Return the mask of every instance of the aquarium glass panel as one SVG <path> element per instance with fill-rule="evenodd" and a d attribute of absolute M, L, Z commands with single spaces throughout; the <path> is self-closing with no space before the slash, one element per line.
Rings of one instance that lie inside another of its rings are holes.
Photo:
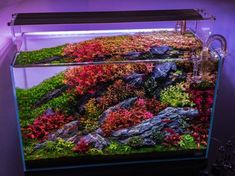
<path fill-rule="evenodd" d="M 25 34 L 27 41 L 16 56 L 12 68 L 14 79 L 16 96 L 22 141 L 23 152 L 26 168 L 52 167 L 61 166 L 93 164 L 150 160 L 154 161 L 193 158 L 206 158 L 216 92 L 216 86 L 219 64 L 219 58 L 207 51 L 202 52 L 203 41 L 189 29 L 184 33 L 170 29 L 135 30 L 123 30 L 64 33 Z"/>

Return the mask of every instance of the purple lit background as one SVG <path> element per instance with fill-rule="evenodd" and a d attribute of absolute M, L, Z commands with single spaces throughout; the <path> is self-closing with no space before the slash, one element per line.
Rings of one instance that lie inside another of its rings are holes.
<path fill-rule="evenodd" d="M 12 13 L 21 12 L 37 12 L 70 11 L 100 11 L 123 10 L 139 10 L 162 9 L 202 8 L 215 15 L 217 19 L 214 28 L 214 33 L 218 33 L 224 35 L 228 42 L 228 47 L 229 54 L 225 61 L 217 102 L 213 135 L 221 140 L 225 141 L 229 137 L 235 135 L 234 121 L 235 95 L 235 61 L 234 57 L 235 53 L 235 27 L 234 23 L 235 15 L 235 1 L 223 0 L 172 0 L 100 0 L 42 0 L 38 1 L 32 0 L 1 0 L 0 3 L 0 176 L 22 176 L 22 165 L 20 156 L 19 143 L 17 133 L 17 125 L 15 116 L 13 98 L 9 70 L 9 63 L 12 55 L 6 51 L 13 49 L 10 37 L 10 29 L 5 25 L 10 19 Z M 213 142 L 210 157 L 210 159 L 213 159 L 215 147 Z"/>

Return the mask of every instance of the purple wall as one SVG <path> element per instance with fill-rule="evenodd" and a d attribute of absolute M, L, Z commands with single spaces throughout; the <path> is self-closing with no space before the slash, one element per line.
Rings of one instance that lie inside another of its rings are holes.
<path fill-rule="evenodd" d="M 223 34 L 228 39 L 229 55 L 226 60 L 224 66 L 217 104 L 214 128 L 213 135 L 221 139 L 225 139 L 230 136 L 235 135 L 234 120 L 234 116 L 233 111 L 235 107 L 234 103 L 235 99 L 235 61 L 234 57 L 235 51 L 235 32 L 233 23 L 235 18 L 235 2 L 229 2 L 229 0 L 225 0 L 221 1 L 217 0 L 190 0 L 192 1 L 186 0 L 134 0 L 101 0 L 97 1 L 93 0 L 61 0 L 53 1 L 45 0 L 35 1 L 29 0 L 5 1 L 1 0 L 0 5 L 0 57 L 0 176 L 18 176 L 22 175 L 21 161 L 20 156 L 15 115 L 14 111 L 13 96 L 11 92 L 11 85 L 8 66 L 12 51 L 8 52 L 5 47 L 6 45 L 10 46 L 10 31 L 6 24 L 10 19 L 12 13 L 19 12 L 69 11 L 89 11 L 122 10 L 135 10 L 154 9 L 187 8 L 200 8 L 207 9 L 209 12 L 217 17 L 214 30 L 215 33 Z M 13 51 L 15 49 L 10 47 Z"/>

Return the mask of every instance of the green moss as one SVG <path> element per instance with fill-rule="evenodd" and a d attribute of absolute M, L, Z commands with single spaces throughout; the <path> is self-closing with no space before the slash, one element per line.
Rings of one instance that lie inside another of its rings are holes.
<path fill-rule="evenodd" d="M 191 107 L 195 105 L 194 103 L 190 101 L 189 94 L 183 91 L 181 86 L 179 84 L 175 86 L 170 86 L 162 91 L 161 90 L 160 97 L 160 101 L 164 103 L 174 107 L 180 107 L 189 106 Z"/>
<path fill-rule="evenodd" d="M 44 81 L 38 85 L 29 89 L 23 90 L 25 89 L 16 89 L 17 100 L 19 109 L 19 118 L 20 116 L 21 127 L 23 127 L 33 122 L 33 120 L 44 113 L 46 109 L 51 108 L 54 110 L 62 111 L 68 114 L 72 113 L 70 108 L 67 107 L 73 107 L 75 97 L 71 96 L 73 95 L 68 93 L 63 93 L 63 94 L 57 97 L 50 100 L 44 104 L 38 107 L 34 105 L 45 95 L 54 90 L 63 86 L 64 85 L 63 81 L 64 75 L 63 77 L 63 73 L 62 73 L 55 76 Z"/>
<path fill-rule="evenodd" d="M 105 153 L 110 154 L 126 154 L 130 153 L 131 149 L 131 148 L 130 146 L 121 144 L 117 142 L 111 142 L 110 145 L 109 145 L 104 149 Z"/>
<path fill-rule="evenodd" d="M 50 58 L 54 56 L 61 56 L 61 53 L 63 49 L 66 45 L 61 45 L 63 46 L 59 46 L 50 48 L 45 48 L 38 50 L 33 51 L 29 51 L 21 52 L 17 57 L 15 64 L 17 65 L 21 65 L 32 64 L 39 61 Z"/>
<path fill-rule="evenodd" d="M 38 108 L 34 108 L 33 110 L 29 108 L 27 108 L 27 111 L 22 112 L 22 111 L 18 114 L 20 114 L 20 119 L 21 127 L 24 127 L 33 122 L 37 117 L 41 115 L 49 108 L 53 109 L 55 111 L 60 111 L 64 113 L 65 114 L 69 114 L 67 115 L 73 114 L 74 110 L 73 108 L 67 108 L 70 107 L 74 107 L 75 105 L 74 97 L 67 93 L 65 93 L 60 96 L 52 99 Z"/>
<path fill-rule="evenodd" d="M 72 150 L 75 145 L 71 142 L 67 142 L 60 138 L 59 138 L 55 141 L 47 141 L 45 144 L 44 143 L 40 149 L 35 149 L 35 143 L 31 143 L 31 145 L 29 145 L 25 146 L 25 159 L 28 160 L 44 159 L 49 158 L 70 157 L 68 156 L 77 156 L 77 154 L 72 151 Z"/>

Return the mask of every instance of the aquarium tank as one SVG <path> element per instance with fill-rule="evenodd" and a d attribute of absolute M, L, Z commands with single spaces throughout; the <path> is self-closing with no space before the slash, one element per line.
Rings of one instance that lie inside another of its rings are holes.
<path fill-rule="evenodd" d="M 208 152 L 219 78 L 226 49 L 226 41 L 222 36 L 213 34 L 212 26 L 215 18 L 201 10 L 189 9 L 182 10 L 125 11 L 121 12 L 84 12 L 52 13 L 38 13 L 14 14 L 10 23 L 14 42 L 19 47 L 11 66 L 14 89 L 22 155 L 25 170 L 46 168 L 69 167 L 92 165 L 107 165 L 117 163 L 146 162 L 156 162 L 170 160 L 199 159 L 206 158 Z"/>

